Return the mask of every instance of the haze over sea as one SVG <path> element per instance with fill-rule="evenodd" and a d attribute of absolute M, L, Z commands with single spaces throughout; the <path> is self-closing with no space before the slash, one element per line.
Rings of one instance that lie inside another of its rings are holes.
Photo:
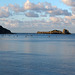
<path fill-rule="evenodd" d="M 38 34 L 27 33 L 23 34 L 0 34 L 0 75 L 75 75 L 75 34 L 68 35 L 58 34 Z"/>

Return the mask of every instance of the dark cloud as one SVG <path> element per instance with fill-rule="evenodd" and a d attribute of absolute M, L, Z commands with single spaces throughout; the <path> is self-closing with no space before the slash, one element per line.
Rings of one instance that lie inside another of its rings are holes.
<path fill-rule="evenodd" d="M 39 15 L 34 12 L 27 12 L 26 11 L 25 16 L 30 17 L 39 17 Z"/>
<path fill-rule="evenodd" d="M 71 14 L 71 13 L 67 11 L 69 10 L 62 10 L 57 8 L 56 10 L 51 10 L 47 12 L 52 16 L 57 16 L 61 15 L 66 16 L 70 16 Z"/>

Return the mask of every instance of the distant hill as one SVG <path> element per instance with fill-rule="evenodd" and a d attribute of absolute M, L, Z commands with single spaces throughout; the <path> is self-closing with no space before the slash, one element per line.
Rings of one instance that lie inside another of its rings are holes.
<path fill-rule="evenodd" d="M 3 28 L 0 24 L 0 34 L 10 34 L 13 33 L 9 30 L 5 28 Z"/>

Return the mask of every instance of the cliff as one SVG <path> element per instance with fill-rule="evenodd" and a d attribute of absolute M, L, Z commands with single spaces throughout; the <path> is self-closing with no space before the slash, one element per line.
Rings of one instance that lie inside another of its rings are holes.
<path fill-rule="evenodd" d="M 67 29 L 63 29 L 63 32 L 61 33 L 66 34 L 71 34 Z"/>
<path fill-rule="evenodd" d="M 71 34 L 67 29 L 63 29 L 63 32 L 59 30 L 55 30 L 47 32 L 42 32 L 38 31 L 37 34 Z"/>
<path fill-rule="evenodd" d="M 0 34 L 11 34 L 11 31 L 7 29 L 2 27 L 1 25 L 0 28 Z"/>

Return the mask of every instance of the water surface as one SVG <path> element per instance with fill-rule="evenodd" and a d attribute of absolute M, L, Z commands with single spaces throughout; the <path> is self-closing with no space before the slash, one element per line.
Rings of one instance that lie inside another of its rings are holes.
<path fill-rule="evenodd" d="M 75 75 L 75 34 L 68 35 L 58 34 L 32 34 L 26 33 L 28 34 L 5 34 L 7 35 L 1 34 L 0 37 L 0 75 Z"/>

